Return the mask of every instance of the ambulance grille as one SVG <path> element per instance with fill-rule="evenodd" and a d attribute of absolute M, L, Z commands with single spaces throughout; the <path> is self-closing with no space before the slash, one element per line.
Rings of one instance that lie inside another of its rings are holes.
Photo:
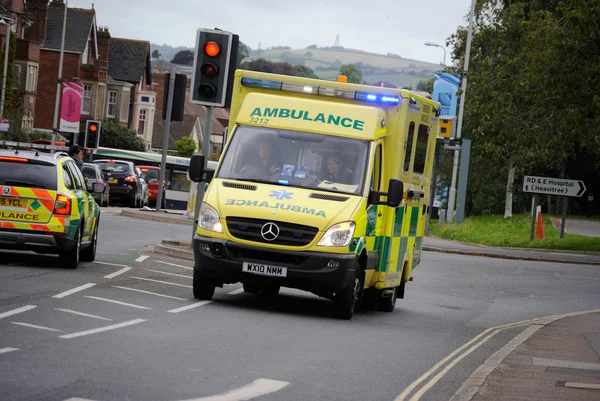
<path fill-rule="evenodd" d="M 339 202 L 344 202 L 348 200 L 349 198 L 347 197 L 331 195 L 326 194 L 314 193 L 309 194 L 309 198 L 324 200 L 334 201 Z"/>
<path fill-rule="evenodd" d="M 230 182 L 222 182 L 222 186 L 226 187 L 245 190 L 254 191 L 258 188 L 254 185 L 245 184 Z"/>
<path fill-rule="evenodd" d="M 245 240 L 263 243 L 268 243 L 277 245 L 298 246 L 304 246 L 310 244 L 318 232 L 318 228 L 279 221 L 249 218 L 239 217 L 227 217 L 226 221 L 228 229 L 232 236 Z M 279 228 L 279 235 L 274 241 L 267 241 L 262 237 L 261 232 L 262 227 L 268 222 L 275 223 Z"/>

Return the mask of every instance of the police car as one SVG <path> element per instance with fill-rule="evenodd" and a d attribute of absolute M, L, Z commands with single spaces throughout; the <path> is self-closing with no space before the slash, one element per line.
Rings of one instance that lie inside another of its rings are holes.
<path fill-rule="evenodd" d="M 77 268 L 80 260 L 89 262 L 95 259 L 100 214 L 100 210 L 92 194 L 88 191 L 84 177 L 74 161 L 64 151 L 51 154 L 28 151 L 0 150 L 0 249 L 35 251 L 39 253 L 58 254 L 60 266 L 73 269 Z M 91 190 L 96 193 L 102 193 L 106 190 L 103 185 L 94 183 Z"/>

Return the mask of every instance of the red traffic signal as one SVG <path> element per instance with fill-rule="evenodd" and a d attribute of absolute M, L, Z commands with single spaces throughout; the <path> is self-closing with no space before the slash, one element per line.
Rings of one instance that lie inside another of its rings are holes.
<path fill-rule="evenodd" d="M 204 49 L 207 55 L 212 56 L 210 57 L 215 57 L 219 55 L 221 50 L 220 45 L 213 41 L 210 41 L 205 45 Z"/>

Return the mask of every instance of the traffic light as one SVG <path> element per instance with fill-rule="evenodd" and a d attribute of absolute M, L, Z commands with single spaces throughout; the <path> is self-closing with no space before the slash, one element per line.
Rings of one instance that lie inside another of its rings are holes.
<path fill-rule="evenodd" d="M 440 116 L 439 136 L 437 137 L 444 138 L 454 138 L 455 136 L 455 117 L 453 117 L 445 118 Z"/>
<path fill-rule="evenodd" d="M 239 41 L 239 37 L 229 32 L 216 29 L 202 29 L 198 29 L 190 98 L 191 103 L 217 107 L 229 107 L 231 100 L 231 94 L 233 83 L 233 77 L 236 65 Z"/>
<path fill-rule="evenodd" d="M 88 149 L 97 149 L 99 145 L 101 129 L 101 122 L 99 121 L 88 120 L 86 123 L 85 138 L 84 147 Z"/>

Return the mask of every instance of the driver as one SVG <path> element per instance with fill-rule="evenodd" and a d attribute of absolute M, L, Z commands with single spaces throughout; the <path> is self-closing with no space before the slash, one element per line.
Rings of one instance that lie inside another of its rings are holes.
<path fill-rule="evenodd" d="M 252 176 L 257 177 L 271 176 L 277 170 L 276 166 L 273 162 L 273 146 L 270 142 L 266 140 L 259 141 L 258 150 L 258 160 L 250 161 L 242 168 L 241 173 L 246 173 L 250 171 L 252 172 Z"/>
<path fill-rule="evenodd" d="M 330 154 L 327 160 L 327 165 L 328 171 L 322 179 L 332 182 L 343 184 L 351 184 L 352 179 L 350 171 L 344 167 L 341 159 L 339 155 L 335 154 Z"/>

